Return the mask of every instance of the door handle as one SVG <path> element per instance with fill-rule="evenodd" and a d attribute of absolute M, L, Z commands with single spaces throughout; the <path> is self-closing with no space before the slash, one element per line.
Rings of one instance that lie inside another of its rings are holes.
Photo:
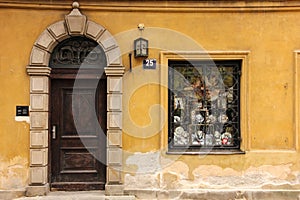
<path fill-rule="evenodd" d="M 56 126 L 54 124 L 52 127 L 52 139 L 56 139 Z"/>

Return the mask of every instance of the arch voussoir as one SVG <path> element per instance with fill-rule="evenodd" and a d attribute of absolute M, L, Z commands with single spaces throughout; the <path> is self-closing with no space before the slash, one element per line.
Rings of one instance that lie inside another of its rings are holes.
<path fill-rule="evenodd" d="M 92 21 L 88 20 L 87 19 L 86 29 L 84 33 L 86 37 L 87 37 L 96 41 L 100 38 L 99 37 L 107 30 L 104 27 Z"/>
<path fill-rule="evenodd" d="M 61 41 L 66 39 L 70 37 L 66 28 L 65 22 L 66 21 L 62 20 L 60 21 L 59 21 L 55 23 L 50 25 L 47 29 L 56 40 L 60 42 Z"/>

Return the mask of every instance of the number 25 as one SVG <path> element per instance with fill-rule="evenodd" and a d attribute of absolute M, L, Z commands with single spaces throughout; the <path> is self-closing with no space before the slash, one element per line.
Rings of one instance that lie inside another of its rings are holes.
<path fill-rule="evenodd" d="M 146 60 L 146 66 L 153 66 L 154 64 L 153 60 L 151 58 L 150 60 Z"/>

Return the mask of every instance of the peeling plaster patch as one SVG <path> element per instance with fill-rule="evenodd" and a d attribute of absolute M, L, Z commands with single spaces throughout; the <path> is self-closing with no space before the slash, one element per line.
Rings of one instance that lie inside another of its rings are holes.
<path fill-rule="evenodd" d="M 159 152 L 155 152 L 143 153 L 137 152 L 139 153 L 135 153 L 127 158 L 126 163 L 128 165 L 136 165 L 137 167 L 137 172 L 136 170 L 137 175 L 139 173 L 145 174 L 146 173 L 154 173 L 160 170 L 161 169 L 160 160 L 160 154 Z"/>
<path fill-rule="evenodd" d="M 181 161 L 173 159 L 173 160 L 161 157 L 160 153 L 150 153 L 137 153 L 133 154 L 127 158 L 126 163 L 127 165 L 135 166 L 136 172 L 129 174 L 125 174 L 125 189 L 143 189 L 147 188 L 168 190 L 193 189 L 242 189 L 283 188 L 292 188 L 299 189 L 300 185 L 300 172 L 296 172 L 292 171 L 292 164 L 272 165 L 264 165 L 257 167 L 252 166 L 242 171 L 238 171 L 231 168 L 223 168 L 217 165 L 200 165 L 190 173 L 194 176 L 193 180 L 189 178 L 190 172 L 189 166 L 185 163 Z"/>
<path fill-rule="evenodd" d="M 180 161 L 176 161 L 174 162 L 168 166 L 163 169 L 163 173 L 167 172 L 169 173 L 173 173 L 177 174 L 180 178 L 181 179 L 188 179 L 189 167 L 184 162 Z"/>
<path fill-rule="evenodd" d="M 294 176 L 296 180 L 294 181 L 298 184 L 300 184 L 300 173 L 298 170 L 297 172 L 293 172 L 293 176 Z"/>
<path fill-rule="evenodd" d="M 192 172 L 195 178 L 194 182 L 196 182 L 203 187 L 212 188 L 260 188 L 266 185 L 273 185 L 296 184 L 293 182 L 286 180 L 288 176 L 292 174 L 291 167 L 291 163 L 286 165 L 280 165 L 276 166 L 268 165 L 264 165 L 256 168 L 252 167 L 243 172 L 239 172 L 229 168 L 222 169 L 220 166 L 207 165 L 200 166 Z"/>
<path fill-rule="evenodd" d="M 180 161 L 177 161 L 170 164 L 170 165 L 164 168 L 160 177 L 161 177 L 160 184 L 163 189 L 175 189 L 180 188 L 183 186 L 182 183 L 183 180 L 187 180 L 188 178 L 189 168 L 184 162 Z"/>
<path fill-rule="evenodd" d="M 268 173 L 273 177 L 279 179 L 285 179 L 291 174 L 292 170 L 291 171 L 292 164 L 288 164 L 284 165 L 275 166 L 269 165 L 264 165 L 257 168 L 253 167 L 251 167 L 245 172 L 246 174 L 249 173 L 253 172 L 256 173 Z"/>
<path fill-rule="evenodd" d="M 28 116 L 15 116 L 15 121 L 20 122 L 25 122 L 29 124 L 30 124 L 30 117 Z"/>
<path fill-rule="evenodd" d="M 127 189 L 146 189 L 144 188 L 151 189 L 158 189 L 159 187 L 159 174 L 157 173 L 153 174 L 138 174 L 134 176 L 127 174 L 125 176 L 124 187 Z"/>
<path fill-rule="evenodd" d="M 128 189 L 132 188 L 139 189 L 143 189 L 147 188 L 157 189 L 161 187 L 168 188 L 178 186 L 172 183 L 176 180 L 179 184 L 178 180 L 187 179 L 189 170 L 188 166 L 184 163 L 180 161 L 175 161 L 170 159 L 166 159 L 160 156 L 160 152 L 156 152 L 142 153 L 138 152 L 133 154 L 126 159 L 126 165 L 133 165 L 136 167 L 130 167 L 136 169 L 135 175 L 125 174 L 125 188 Z"/>
<path fill-rule="evenodd" d="M 169 173 L 167 172 L 162 174 L 161 183 L 161 188 L 164 189 L 175 189 L 179 187 L 180 187 L 180 185 L 179 176 L 174 173 Z"/>
<path fill-rule="evenodd" d="M 26 186 L 28 178 L 28 163 L 27 159 L 18 156 L 16 157 L 15 157 L 9 161 L 8 162 L 3 159 L 0 158 L 0 189 L 6 190 L 9 189 L 16 189 L 23 188 Z"/>
<path fill-rule="evenodd" d="M 226 168 L 224 169 L 218 166 L 212 165 L 201 165 L 193 171 L 193 174 L 195 178 L 203 177 L 216 176 L 240 176 L 241 174 L 241 173 L 234 170 L 230 168 Z"/>

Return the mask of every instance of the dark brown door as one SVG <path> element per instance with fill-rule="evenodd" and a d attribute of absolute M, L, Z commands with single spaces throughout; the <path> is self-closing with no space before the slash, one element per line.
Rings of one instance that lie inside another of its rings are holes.
<path fill-rule="evenodd" d="M 106 131 L 106 79 L 81 79 L 79 84 L 74 84 L 74 79 L 51 79 L 51 119 L 50 123 L 51 151 L 51 188 L 54 190 L 83 190 L 104 189 L 106 178 L 106 139 L 105 135 Z"/>

